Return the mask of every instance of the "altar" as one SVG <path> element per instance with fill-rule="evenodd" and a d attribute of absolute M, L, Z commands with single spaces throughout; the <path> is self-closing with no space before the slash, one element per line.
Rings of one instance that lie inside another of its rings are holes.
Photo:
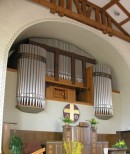
<path fill-rule="evenodd" d="M 78 141 L 79 142 L 83 144 L 83 147 L 82 154 L 102 154 L 104 153 L 103 149 L 106 148 L 108 148 L 108 142 L 106 141 L 102 141 L 98 142 L 97 139 L 97 129 L 90 126 L 86 127 L 76 126 L 63 126 L 63 140 L 58 142 L 52 141 L 52 142 L 50 141 L 46 142 L 46 153 L 49 154 L 63 154 L 64 152 L 63 141 Z M 113 152 L 112 154 L 114 154 Z"/>

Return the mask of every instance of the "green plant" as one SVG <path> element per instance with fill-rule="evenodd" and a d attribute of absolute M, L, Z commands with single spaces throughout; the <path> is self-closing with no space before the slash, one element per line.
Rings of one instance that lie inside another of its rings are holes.
<path fill-rule="evenodd" d="M 73 119 L 72 121 L 69 117 L 64 117 L 62 118 L 61 118 L 64 123 L 73 123 Z"/>
<path fill-rule="evenodd" d="M 94 119 L 96 118 L 92 118 L 92 119 L 86 121 L 89 121 L 92 127 L 92 125 L 97 125 L 99 123 Z"/>
<path fill-rule="evenodd" d="M 15 135 L 14 135 L 10 138 L 9 147 L 9 148 L 11 152 L 11 154 L 22 154 L 23 146 L 23 142 L 21 138 Z"/>
<path fill-rule="evenodd" d="M 68 140 L 70 141 L 64 141 L 63 145 L 65 150 L 66 154 L 82 154 L 83 144 L 80 142 L 76 141 L 72 141 Z"/>
<path fill-rule="evenodd" d="M 124 140 L 120 140 L 114 144 L 113 147 L 116 148 L 127 148 L 127 146 Z"/>

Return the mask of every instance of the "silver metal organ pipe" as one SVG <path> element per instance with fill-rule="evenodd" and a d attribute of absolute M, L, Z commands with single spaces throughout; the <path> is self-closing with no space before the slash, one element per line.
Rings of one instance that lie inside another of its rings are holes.
<path fill-rule="evenodd" d="M 108 66 L 102 65 L 97 65 L 93 66 L 93 74 L 94 90 L 94 106 L 95 116 L 101 119 L 108 119 L 112 117 L 113 115 L 112 98 L 112 94 L 111 77 L 110 68 Z"/>
<path fill-rule="evenodd" d="M 45 106 L 45 78 L 46 60 L 46 50 L 40 47 L 33 45 L 27 44 L 24 44 L 20 45 L 19 53 L 18 66 L 18 71 L 17 90 L 17 105 L 20 105 L 30 107 L 35 107 L 44 108 Z"/>

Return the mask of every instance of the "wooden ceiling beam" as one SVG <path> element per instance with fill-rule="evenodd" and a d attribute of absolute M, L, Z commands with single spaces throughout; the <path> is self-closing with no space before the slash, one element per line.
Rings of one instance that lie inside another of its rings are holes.
<path fill-rule="evenodd" d="M 112 18 L 111 17 L 106 11 L 107 16 L 109 16 L 110 17 L 112 22 L 116 25 L 119 30 L 126 35 L 129 36 L 129 35 L 117 22 Z"/>
<path fill-rule="evenodd" d="M 105 10 L 109 9 L 109 8 L 115 4 L 118 0 L 112 0 L 112 1 L 105 5 L 102 9 Z"/>
<path fill-rule="evenodd" d="M 81 11 L 81 6 L 79 4 L 78 0 L 74 0 L 75 5 L 77 9 L 77 11 L 79 14 L 83 14 L 82 9 Z"/>
<path fill-rule="evenodd" d="M 94 7 L 92 8 L 97 9 L 101 10 L 102 9 L 98 6 L 86 0 L 86 4 L 89 6 Z M 78 0 L 81 2 L 83 0 Z"/>
<path fill-rule="evenodd" d="M 116 3 L 123 12 L 130 18 L 130 13 L 122 6 L 120 2 L 117 1 Z"/>
<path fill-rule="evenodd" d="M 128 18 L 119 23 L 120 27 L 121 26 L 129 21 L 130 21 L 130 18 Z"/>
<path fill-rule="evenodd" d="M 59 0 L 59 5 L 62 7 L 64 7 L 64 0 Z M 64 14 L 65 13 L 61 12 L 60 11 L 59 16 L 63 17 L 61 16 L 64 16 Z"/>
<path fill-rule="evenodd" d="M 72 10 L 72 0 L 67 0 L 67 9 Z"/>
<path fill-rule="evenodd" d="M 102 23 L 107 26 L 106 18 L 106 14 L 105 11 L 102 11 L 101 13 Z"/>
<path fill-rule="evenodd" d="M 54 9 L 50 9 L 50 12 L 54 14 L 56 11 Z M 50 2 L 55 4 L 56 2 L 56 0 L 50 0 Z"/>
<path fill-rule="evenodd" d="M 101 14 L 102 24 L 107 26 L 107 23 L 105 11 L 102 11 Z M 106 34 L 108 32 L 104 30 L 103 33 Z"/>
<path fill-rule="evenodd" d="M 112 1 L 110 2 L 103 7 L 102 9 L 105 10 L 109 9 L 111 6 L 115 4 L 115 1 Z"/>
<path fill-rule="evenodd" d="M 82 7 L 83 15 L 86 16 L 86 0 L 82 0 L 81 9 Z"/>
<path fill-rule="evenodd" d="M 100 14 L 99 9 L 96 9 L 95 12 L 95 18 L 96 22 L 100 23 Z"/>
<path fill-rule="evenodd" d="M 91 6 L 89 6 L 88 10 L 86 12 L 86 17 L 90 18 L 91 14 L 93 10 L 93 7 Z"/>

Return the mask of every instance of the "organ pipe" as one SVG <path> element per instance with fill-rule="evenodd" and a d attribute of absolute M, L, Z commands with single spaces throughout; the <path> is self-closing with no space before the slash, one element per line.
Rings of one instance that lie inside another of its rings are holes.
<path fill-rule="evenodd" d="M 82 50 L 79 48 L 71 44 L 64 42 L 60 40 L 53 39 L 39 38 L 30 38 L 30 41 L 39 42 L 37 43 L 45 44 L 49 46 L 56 47 L 56 48 L 76 54 L 83 56 L 85 56 L 94 59 L 94 58 L 87 53 Z M 59 71 L 58 69 L 59 75 L 59 79 L 72 80 L 71 75 L 72 70 L 71 69 L 71 58 L 69 56 L 65 55 L 60 55 L 59 58 Z M 47 59 L 46 68 L 46 74 L 50 76 L 54 76 L 54 53 L 47 52 L 46 55 Z M 82 83 L 83 82 L 82 61 L 81 61 L 77 59 L 75 61 L 75 78 L 76 82 Z M 90 63 L 86 63 L 86 67 L 89 67 L 91 65 Z"/>
<path fill-rule="evenodd" d="M 45 107 L 45 78 L 46 60 L 46 50 L 40 47 L 33 45 L 27 44 L 23 44 L 21 45 L 20 46 L 18 56 L 18 64 L 17 89 L 17 107 L 24 106 L 30 108 L 34 107 L 44 109 Z M 31 110 L 28 111 L 31 112 Z"/>
<path fill-rule="evenodd" d="M 101 119 L 108 119 L 112 117 L 113 115 L 112 97 L 112 92 L 111 79 L 111 75 L 110 68 L 108 66 L 102 65 L 96 65 L 94 66 L 93 67 L 93 73 L 94 89 L 94 104 L 95 116 Z"/>

